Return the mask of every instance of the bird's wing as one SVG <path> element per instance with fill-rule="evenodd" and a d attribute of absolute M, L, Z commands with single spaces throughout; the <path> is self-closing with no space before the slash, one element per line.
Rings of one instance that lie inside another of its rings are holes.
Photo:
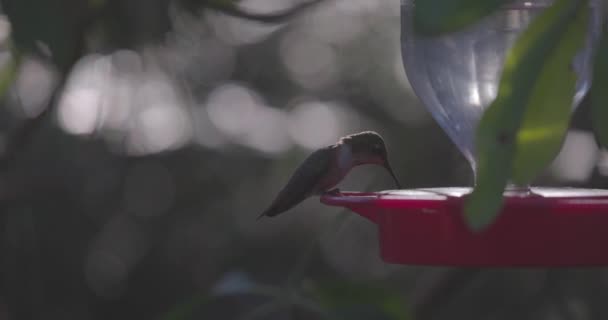
<path fill-rule="evenodd" d="M 280 192 L 272 204 L 262 215 L 274 216 L 291 208 L 304 200 L 312 194 L 316 186 L 319 182 L 328 172 L 331 162 L 331 154 L 330 149 L 334 148 L 332 145 L 314 152 L 305 159 L 295 171 L 284 188 Z"/>

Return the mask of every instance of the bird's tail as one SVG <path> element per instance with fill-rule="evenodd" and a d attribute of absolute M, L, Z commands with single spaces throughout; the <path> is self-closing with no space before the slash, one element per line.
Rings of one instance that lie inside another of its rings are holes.
<path fill-rule="evenodd" d="M 274 203 L 272 205 L 263 212 L 257 217 L 256 221 L 260 219 L 265 216 L 272 217 L 276 216 L 277 215 L 283 211 L 277 209 L 277 205 L 278 204 Z"/>
<path fill-rule="evenodd" d="M 267 215 L 267 211 L 262 212 L 257 218 L 256 221 L 260 220 L 261 218 Z"/>
<path fill-rule="evenodd" d="M 277 211 L 275 210 L 275 206 L 274 204 L 272 205 L 264 211 L 257 217 L 256 221 L 260 220 L 262 217 L 267 216 L 271 217 L 276 215 L 277 214 L 273 212 Z"/>

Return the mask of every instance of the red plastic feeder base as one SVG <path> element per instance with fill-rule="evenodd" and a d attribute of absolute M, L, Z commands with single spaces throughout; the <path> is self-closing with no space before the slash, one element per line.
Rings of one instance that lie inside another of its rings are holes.
<path fill-rule="evenodd" d="M 398 190 L 375 193 L 364 193 L 346 192 L 340 195 L 325 195 L 320 199 L 324 204 L 345 207 L 365 217 L 378 225 L 382 259 L 388 263 L 412 265 L 429 265 L 487 267 L 555 267 L 578 266 L 608 266 L 608 190 L 532 188 L 532 195 L 505 195 L 505 204 L 502 212 L 495 222 L 482 232 L 476 233 L 469 230 L 464 223 L 462 209 L 469 188 L 433 188 L 429 189 Z"/>

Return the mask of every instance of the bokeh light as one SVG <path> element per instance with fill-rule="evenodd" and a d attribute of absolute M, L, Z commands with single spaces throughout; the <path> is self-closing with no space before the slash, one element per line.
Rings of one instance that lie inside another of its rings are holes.
<path fill-rule="evenodd" d="M 392 167 L 407 188 L 469 185 L 468 165 L 414 95 L 400 57 L 399 0 L 325 0 L 282 23 L 271 24 L 249 21 L 205 7 L 210 1 L 76 1 L 56 12 L 45 12 L 25 29 L 35 33 L 39 26 L 49 26 L 33 44 L 42 54 L 25 55 L 0 111 L 0 162 L 14 160 L 13 166 L 0 169 L 0 198 L 3 202 L 2 239 L 3 290 L 0 294 L 0 319 L 34 318 L 69 319 L 174 319 L 181 315 L 190 319 L 320 319 L 314 308 L 325 308 L 316 294 L 326 283 L 375 285 L 382 290 L 398 289 L 388 306 L 404 305 L 418 312 L 429 295 L 428 319 L 464 318 L 497 318 L 507 309 L 509 318 L 560 318 L 551 299 L 563 294 L 567 307 L 583 315 L 604 313 L 599 279 L 608 279 L 604 270 L 585 271 L 553 280 L 545 270 L 487 271 L 388 265 L 380 260 L 376 225 L 350 212 L 323 205 L 313 196 L 278 217 L 255 219 L 271 204 L 301 162 L 314 150 L 334 143 L 342 136 L 364 130 L 376 130 L 386 138 Z M 581 131 L 569 132 L 562 151 L 547 173 L 550 183 L 608 188 L 608 151 L 598 150 L 591 134 Z M 71 24 L 92 13 L 96 20 L 87 32 L 73 69 L 62 75 L 52 63 L 57 47 L 47 40 L 70 30 L 70 37 L 58 39 L 67 43 L 81 29 Z M 394 184 L 384 168 L 363 165 L 353 170 L 338 186 L 341 190 L 374 191 L 392 189 Z M 14 133 L 45 110 L 64 74 L 66 81 L 48 118 L 16 157 L 4 159 Z M 214 6 L 236 4 L 238 9 L 260 14 L 273 14 L 310 0 L 213 1 Z M 12 62 L 10 27 L 7 17 L 0 15 L 0 73 Z M 448 295 L 434 284 L 453 271 L 459 278 L 450 284 Z M 364 318 L 368 305 L 357 301 L 353 314 Z M 545 294 L 544 281 L 560 289 Z M 108 9 L 97 17 L 93 8 Z M 471 280 L 463 279 L 463 273 L 477 275 Z M 50 24 L 45 19 L 62 14 Z M 361 293 L 349 289 L 347 296 Z"/>
<path fill-rule="evenodd" d="M 557 179 L 570 182 L 583 182 L 588 180 L 597 162 L 599 150 L 592 134 L 587 132 L 572 130 L 567 135 L 559 154 L 551 166 L 551 172 Z"/>
<path fill-rule="evenodd" d="M 209 117 L 213 124 L 221 131 L 230 136 L 237 137 L 246 135 L 252 128 L 252 124 L 250 120 L 254 115 L 259 107 L 259 97 L 257 94 L 243 86 L 236 84 L 226 84 L 217 88 L 210 93 L 207 102 L 207 106 Z"/>
<path fill-rule="evenodd" d="M 51 65 L 42 62 L 38 60 L 26 58 L 21 65 L 21 69 L 15 83 L 15 92 L 17 101 L 21 108 L 21 111 L 26 117 L 31 118 L 35 117 L 43 111 L 55 85 L 57 80 L 57 74 Z"/>
<path fill-rule="evenodd" d="M 324 103 L 316 101 L 310 101 L 297 104 L 290 113 L 289 120 L 289 132 L 293 140 L 299 145 L 308 149 L 317 149 L 335 143 L 344 129 L 341 125 L 341 120 L 336 110 L 336 106 L 330 103 Z"/>
<path fill-rule="evenodd" d="M 177 95 L 176 88 L 170 85 L 168 81 L 160 77 L 157 79 L 152 78 L 139 89 L 138 109 L 134 112 L 136 117 L 129 128 L 129 132 L 128 141 L 130 150 L 139 154 L 156 153 L 177 148 L 188 142 L 191 136 L 191 123 L 179 97 Z"/>
<path fill-rule="evenodd" d="M 101 110 L 101 93 L 93 89 L 87 88 L 73 90 L 64 96 L 59 111 L 59 121 L 66 131 L 73 134 L 91 134 L 96 128 Z"/>
<path fill-rule="evenodd" d="M 281 111 L 264 105 L 263 99 L 253 91 L 239 84 L 234 83 L 223 85 L 213 90 L 208 97 L 207 104 L 208 115 L 210 122 L 233 141 L 267 153 L 278 153 L 286 151 L 291 145 L 285 126 L 285 114 Z"/>
<path fill-rule="evenodd" d="M 338 80 L 338 66 L 334 49 L 328 44 L 315 39 L 305 34 L 295 32 L 295 34 L 288 34 L 282 38 L 280 48 L 280 52 L 283 64 L 287 69 L 293 81 L 297 83 L 304 88 L 309 89 L 318 89 L 333 85 Z"/>

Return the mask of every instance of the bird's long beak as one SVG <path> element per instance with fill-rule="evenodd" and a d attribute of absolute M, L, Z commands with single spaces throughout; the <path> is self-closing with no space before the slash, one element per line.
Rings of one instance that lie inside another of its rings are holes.
<path fill-rule="evenodd" d="M 385 160 L 384 165 L 384 166 L 390 174 L 394 180 L 396 184 L 396 185 L 400 190 L 401 188 L 401 186 L 388 161 L 389 160 Z"/>

